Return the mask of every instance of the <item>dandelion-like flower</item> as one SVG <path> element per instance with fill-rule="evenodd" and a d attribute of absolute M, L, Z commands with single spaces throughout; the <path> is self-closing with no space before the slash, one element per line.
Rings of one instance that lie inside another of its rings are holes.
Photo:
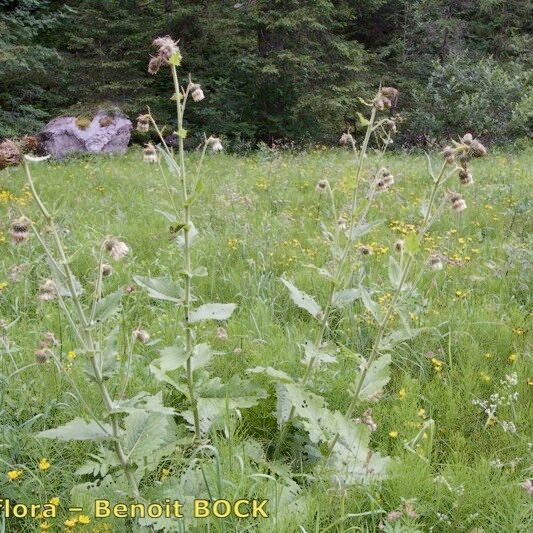
<path fill-rule="evenodd" d="M 190 93 L 194 101 L 194 102 L 198 102 L 204 99 L 206 97 L 205 96 L 201 87 L 199 84 L 194 84 L 194 83 L 190 85 L 189 90 L 190 88 Z"/>
<path fill-rule="evenodd" d="M 14 243 L 19 244 L 23 242 L 28 239 L 29 235 L 29 229 L 31 226 L 31 221 L 27 217 L 23 216 L 12 221 L 11 226 L 11 237 Z"/>
<path fill-rule="evenodd" d="M 137 117 L 137 131 L 142 132 L 148 132 L 149 130 L 150 119 L 150 115 L 148 114 L 142 114 Z"/>
<path fill-rule="evenodd" d="M 56 299 L 57 295 L 57 288 L 55 282 L 51 279 L 47 279 L 39 288 L 39 292 L 38 299 L 42 301 L 50 301 Z"/>
<path fill-rule="evenodd" d="M 150 340 L 150 336 L 148 332 L 143 329 L 137 329 L 132 332 L 133 339 L 143 344 L 147 344 Z"/>
<path fill-rule="evenodd" d="M 129 247 L 123 242 L 113 237 L 107 237 L 103 242 L 103 246 L 106 252 L 115 260 L 120 260 L 126 256 L 129 252 Z"/>
<path fill-rule="evenodd" d="M 6 141 L 0 143 L 0 170 L 10 166 L 17 166 L 22 160 L 23 155 L 21 151 L 17 145 L 13 141 L 9 140 L 4 140 Z"/>
<path fill-rule="evenodd" d="M 158 159 L 157 158 L 157 151 L 155 147 L 152 143 L 147 143 L 144 148 L 143 151 L 143 161 L 149 163 L 156 163 Z"/>

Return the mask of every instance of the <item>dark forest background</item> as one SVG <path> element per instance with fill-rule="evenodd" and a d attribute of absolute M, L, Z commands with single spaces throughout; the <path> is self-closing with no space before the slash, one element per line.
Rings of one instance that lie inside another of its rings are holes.
<path fill-rule="evenodd" d="M 397 111 L 403 118 L 399 145 L 422 144 L 468 131 L 490 142 L 502 143 L 531 136 L 533 118 L 533 8 L 530 0 L 181 0 L 79 0 L 62 2 L 41 0 L 0 0 L 0 138 L 39 131 L 49 119 L 60 114 L 88 115 L 97 108 L 117 106 L 132 117 L 150 107 L 161 122 L 170 121 L 173 109 L 167 75 L 150 76 L 146 71 L 153 37 L 167 34 L 180 39 L 184 72 L 192 72 L 195 81 L 203 85 L 209 105 L 190 106 L 189 128 L 224 135 L 236 148 L 250 146 L 257 142 L 284 139 L 300 142 L 334 142 L 343 128 L 357 124 L 357 112 L 364 109 L 357 97 L 370 98 L 379 83 L 396 86 L 401 92 Z"/>

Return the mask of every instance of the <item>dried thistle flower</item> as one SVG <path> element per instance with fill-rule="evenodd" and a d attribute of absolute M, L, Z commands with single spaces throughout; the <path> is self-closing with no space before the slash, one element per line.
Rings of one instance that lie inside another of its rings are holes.
<path fill-rule="evenodd" d="M 364 245 L 362 245 L 358 247 L 358 252 L 362 255 L 372 255 L 373 252 L 371 247 Z"/>
<path fill-rule="evenodd" d="M 40 285 L 38 299 L 42 301 L 50 301 L 56 299 L 57 295 L 57 288 L 55 282 L 51 279 L 47 279 L 44 283 Z"/>
<path fill-rule="evenodd" d="M 399 95 L 399 90 L 393 87 L 382 87 L 381 90 L 381 94 L 389 99 L 390 101 L 395 102 L 397 99 Z"/>
<path fill-rule="evenodd" d="M 143 161 L 149 163 L 155 163 L 158 161 L 156 148 L 155 147 L 152 143 L 147 143 L 144 148 L 143 151 Z"/>
<path fill-rule="evenodd" d="M 326 192 L 329 187 L 329 183 L 328 180 L 324 179 L 322 179 L 318 181 L 318 182 L 315 189 L 319 194 L 322 194 Z"/>
<path fill-rule="evenodd" d="M 150 340 L 150 336 L 148 332 L 142 329 L 137 329 L 132 332 L 133 339 L 143 344 L 147 344 Z"/>
<path fill-rule="evenodd" d="M 346 219 L 345 218 L 341 216 L 338 220 L 337 223 L 337 227 L 342 231 L 346 230 L 348 228 L 348 224 Z"/>
<path fill-rule="evenodd" d="M 106 263 L 102 263 L 100 269 L 101 267 L 101 273 L 103 277 L 107 277 L 112 275 L 113 271 L 113 270 L 112 266 Z"/>
<path fill-rule="evenodd" d="M 189 88 L 191 95 L 194 101 L 194 102 L 198 102 L 204 99 L 205 97 L 202 89 L 200 85 L 192 83 Z"/>
<path fill-rule="evenodd" d="M 465 210 L 467 207 L 467 205 L 465 201 L 461 195 L 457 193 L 451 193 L 450 195 L 450 199 L 452 206 L 453 210 L 457 212 L 461 212 Z"/>
<path fill-rule="evenodd" d="M 150 59 L 148 66 L 148 73 L 153 75 L 157 74 L 159 70 L 163 63 L 163 59 L 159 56 L 155 56 Z"/>
<path fill-rule="evenodd" d="M 17 166 L 22 160 L 23 155 L 21 151 L 18 147 L 12 140 L 6 140 L 0 143 L 0 170 L 10 166 Z"/>
<path fill-rule="evenodd" d="M 218 340 L 222 341 L 226 341 L 228 338 L 228 334 L 226 330 L 222 327 L 218 327 L 215 335 Z"/>
<path fill-rule="evenodd" d="M 395 242 L 394 247 L 395 251 L 399 253 L 400 253 L 404 250 L 405 244 L 404 240 L 400 239 L 399 240 Z"/>
<path fill-rule="evenodd" d="M 162 37 L 158 37 L 152 42 L 152 46 L 158 49 L 158 56 L 159 56 L 167 60 L 171 58 L 175 53 L 179 52 L 178 41 L 174 41 L 170 36 L 166 36 Z"/>
<path fill-rule="evenodd" d="M 440 271 L 442 270 L 444 266 L 440 256 L 435 255 L 431 255 L 429 259 L 428 263 L 432 271 Z"/>
<path fill-rule="evenodd" d="M 470 143 L 470 151 L 473 157 L 483 157 L 487 155 L 487 151 L 485 147 L 479 140 L 475 139 Z"/>
<path fill-rule="evenodd" d="M 385 188 L 389 188 L 391 186 L 395 183 L 395 179 L 388 169 L 382 169 L 382 179 L 383 185 Z"/>
<path fill-rule="evenodd" d="M 106 252 L 115 260 L 119 260 L 125 257 L 129 252 L 129 247 L 123 242 L 113 237 L 107 237 L 103 242 L 103 246 Z"/>
<path fill-rule="evenodd" d="M 27 217 L 23 216 L 12 221 L 11 226 L 11 237 L 14 243 L 19 244 L 23 242 L 28 239 L 29 235 L 29 229 L 31 225 L 31 221 Z"/>
<path fill-rule="evenodd" d="M 448 146 L 445 146 L 442 152 L 442 154 L 446 162 L 447 163 L 451 165 L 454 161 L 454 150 L 451 146 L 447 145 Z"/>
<path fill-rule="evenodd" d="M 473 140 L 473 135 L 470 133 L 466 133 L 461 139 L 461 141 L 463 144 L 470 145 Z"/>
<path fill-rule="evenodd" d="M 342 134 L 339 140 L 339 144 L 344 145 L 342 146 L 351 145 L 353 146 L 355 142 L 353 137 L 350 133 L 349 131 L 347 132 Z"/>
<path fill-rule="evenodd" d="M 148 132 L 149 130 L 150 119 L 150 115 L 148 114 L 142 114 L 137 117 L 137 131 L 142 132 Z"/>
<path fill-rule="evenodd" d="M 207 146 L 210 146 L 213 153 L 217 153 L 223 151 L 223 146 L 220 139 L 217 137 L 211 135 L 207 140 L 206 142 Z"/>
<path fill-rule="evenodd" d="M 474 182 L 472 174 L 469 171 L 465 163 L 463 166 L 459 168 L 458 174 L 461 184 L 465 185 L 469 185 L 473 183 Z"/>
<path fill-rule="evenodd" d="M 38 364 L 44 364 L 48 363 L 51 358 L 53 354 L 51 350 L 47 348 L 43 348 L 45 349 L 40 349 L 34 352 L 35 359 Z"/>

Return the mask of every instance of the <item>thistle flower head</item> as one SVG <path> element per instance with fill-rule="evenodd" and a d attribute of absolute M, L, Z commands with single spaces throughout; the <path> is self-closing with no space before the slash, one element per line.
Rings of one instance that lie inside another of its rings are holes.
<path fill-rule="evenodd" d="M 137 131 L 144 132 L 150 131 L 149 130 L 150 118 L 150 114 L 142 114 L 137 117 Z"/>
<path fill-rule="evenodd" d="M 358 247 L 358 252 L 362 255 L 372 255 L 373 252 L 371 247 L 364 245 L 362 245 Z"/>
<path fill-rule="evenodd" d="M 29 229 L 31 226 L 31 221 L 27 217 L 23 216 L 12 221 L 10 230 L 11 237 L 14 243 L 18 244 L 23 242 L 28 239 L 29 235 Z"/>
<path fill-rule="evenodd" d="M 465 185 L 469 185 L 473 183 L 473 177 L 471 173 L 468 169 L 465 163 L 463 166 L 459 168 L 458 174 L 461 184 Z"/>
<path fill-rule="evenodd" d="M 47 301 L 54 300 L 57 296 L 57 288 L 55 282 L 51 279 L 47 279 L 44 283 L 40 285 L 38 299 L 42 301 Z"/>
<path fill-rule="evenodd" d="M 168 60 L 176 53 L 179 52 L 178 41 L 174 41 L 170 36 L 166 36 L 162 37 L 158 37 L 152 42 L 152 46 L 158 49 L 158 56 Z"/>
<path fill-rule="evenodd" d="M 107 277 L 112 275 L 113 271 L 113 270 L 112 266 L 106 263 L 102 263 L 100 269 L 101 269 L 101 273 L 103 277 Z"/>
<path fill-rule="evenodd" d="M 132 332 L 132 335 L 133 339 L 143 344 L 147 344 L 150 340 L 150 336 L 148 332 L 143 329 L 137 329 Z"/>
<path fill-rule="evenodd" d="M 223 151 L 223 146 L 220 139 L 219 138 L 212 135 L 207 139 L 206 143 L 208 147 L 209 145 L 213 153 L 217 153 Z"/>
<path fill-rule="evenodd" d="M 155 147 L 152 143 L 147 143 L 144 148 L 143 151 L 143 161 L 149 163 L 153 163 L 157 162 L 157 151 Z"/>
<path fill-rule="evenodd" d="M 228 338 L 228 334 L 226 330 L 222 327 L 218 327 L 216 331 L 216 338 L 221 341 L 226 341 Z"/>
<path fill-rule="evenodd" d="M 450 193 L 450 201 L 452 205 L 452 209 L 458 213 L 464 211 L 467 207 L 467 205 L 465 201 L 461 195 L 457 193 Z"/>
<path fill-rule="evenodd" d="M 386 97 L 392 101 L 395 101 L 398 97 L 399 93 L 398 89 L 397 89 L 393 87 L 382 87 L 381 90 L 381 94 Z"/>
<path fill-rule="evenodd" d="M 163 63 L 163 58 L 159 56 L 154 56 L 156 57 L 151 57 L 151 58 L 148 65 L 148 73 L 153 75 L 157 74 L 159 70 Z"/>
<path fill-rule="evenodd" d="M 318 181 L 318 182 L 315 189 L 319 194 L 322 194 L 326 192 L 329 187 L 329 183 L 327 179 L 322 179 Z"/>
<path fill-rule="evenodd" d="M 350 145 L 354 146 L 354 139 L 350 132 L 347 132 L 342 134 L 339 140 L 339 144 L 344 145 L 342 146 Z"/>
<path fill-rule="evenodd" d="M 356 423 L 357 422 L 365 424 L 369 429 L 371 433 L 377 430 L 377 425 L 373 418 L 373 415 L 372 408 L 369 408 L 365 411 L 364 411 L 360 418 L 356 419 Z"/>
<path fill-rule="evenodd" d="M 473 139 L 473 135 L 470 133 L 466 133 L 461 139 L 461 141 L 463 144 L 470 145 Z"/>
<path fill-rule="evenodd" d="M 191 95 L 194 101 L 194 102 L 198 102 L 204 99 L 205 97 L 202 89 L 200 85 L 198 84 L 192 83 L 189 88 L 190 92 Z"/>
<path fill-rule="evenodd" d="M 447 164 L 453 164 L 454 160 L 454 150 L 451 146 L 447 145 L 448 146 L 445 146 L 442 152 L 441 152 Z"/>
<path fill-rule="evenodd" d="M 444 266 L 440 256 L 436 255 L 431 255 L 428 261 L 429 267 L 430 265 L 431 270 L 436 271 L 440 271 L 442 270 Z"/>
<path fill-rule="evenodd" d="M 44 364 L 48 363 L 52 356 L 53 355 L 51 350 L 47 348 L 43 348 L 45 349 L 40 349 L 34 352 L 35 359 L 38 364 Z"/>
<path fill-rule="evenodd" d="M 337 227 L 342 231 L 346 230 L 348 228 L 348 224 L 346 219 L 345 218 L 341 216 L 337 221 Z"/>
<path fill-rule="evenodd" d="M 17 145 L 13 141 L 9 140 L 6 140 L 0 143 L 0 170 L 10 166 L 17 166 L 22 160 L 23 156 L 21 151 Z"/>
<path fill-rule="evenodd" d="M 479 140 L 475 139 L 470 143 L 470 151 L 473 157 L 483 157 L 487 155 L 487 150 L 483 144 L 479 141 Z"/>
<path fill-rule="evenodd" d="M 396 252 L 400 253 L 404 250 L 405 244 L 404 240 L 400 239 L 396 241 L 394 245 L 394 248 Z"/>
<path fill-rule="evenodd" d="M 115 260 L 120 260 L 126 256 L 129 252 L 129 247 L 123 242 L 113 237 L 106 237 L 103 242 L 103 247 L 106 252 Z"/>

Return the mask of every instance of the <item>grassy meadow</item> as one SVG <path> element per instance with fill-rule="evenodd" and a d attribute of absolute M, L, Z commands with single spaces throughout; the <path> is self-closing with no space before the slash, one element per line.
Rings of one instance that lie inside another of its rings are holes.
<path fill-rule="evenodd" d="M 533 232 L 531 174 L 533 151 L 511 153 L 495 152 L 471 163 L 475 184 L 462 188 L 456 180 L 449 186 L 461 191 L 468 206 L 460 215 L 447 208 L 426 236 L 414 270 L 418 296 L 410 300 L 409 321 L 421 331 L 415 338 L 397 345 L 392 352 L 392 376 L 380 401 L 371 406 L 377 428 L 371 435 L 372 449 L 394 458 L 386 480 L 336 489 L 312 473 L 300 449 L 309 449 L 303 433 L 294 430 L 281 454 L 291 461 L 272 458 L 277 434 L 275 390 L 271 380 L 258 373 L 251 378 L 269 394 L 255 405 L 231 415 L 205 443 L 212 447 L 191 456 L 186 429 L 179 430 L 183 444 L 175 447 L 143 483 L 147 500 L 152 489 L 174 478 L 173 496 L 268 499 L 269 519 L 209 518 L 175 524 L 176 531 L 246 532 L 424 531 L 521 532 L 533 529 L 531 497 L 522 484 L 532 476 L 533 436 L 531 429 L 533 376 L 531 331 Z M 280 279 L 282 275 L 319 302 L 327 300 L 328 283 L 307 265 L 327 267 L 330 256 L 320 221 L 332 221 L 331 203 L 314 189 L 321 178 L 330 182 L 339 212 L 349 204 L 354 174 L 354 158 L 348 150 L 319 148 L 299 153 L 262 150 L 248 156 L 207 154 L 204 164 L 205 187 L 191 214 L 199 235 L 192 249 L 192 264 L 206 266 L 209 276 L 194 278 L 194 293 L 200 302 L 234 302 L 238 306 L 229 321 L 201 321 L 196 328 L 196 341 L 210 343 L 217 353 L 210 372 L 225 382 L 258 366 L 270 366 L 296 377 L 304 373 L 301 344 L 315 333 L 316 323 L 292 302 Z M 34 235 L 19 246 L 10 242 L 10 219 L 25 213 L 48 240 L 49 234 L 27 188 L 23 167 L 0 172 L 0 317 L 2 321 L 0 353 L 0 497 L 27 504 L 60 498 L 57 518 L 0 518 L 0 531 L 137 531 L 141 527 L 117 518 L 95 519 L 89 510 L 74 522 L 67 506 L 84 498 L 71 489 L 95 478 L 74 473 L 100 445 L 85 441 L 63 442 L 36 438 L 36 433 L 104 408 L 98 390 L 86 380 L 84 357 L 55 301 L 40 301 L 36 295 L 50 272 L 42 248 Z M 164 405 L 180 410 L 184 397 L 154 379 L 149 367 L 162 347 L 170 345 L 180 333 L 178 306 L 151 298 L 133 281 L 133 275 L 178 277 L 183 262 L 172 225 L 159 211 L 173 211 L 172 198 L 179 198 L 179 184 L 165 166 L 143 164 L 141 149 L 133 146 L 126 156 L 85 157 L 31 164 L 36 187 L 55 218 L 74 272 L 89 296 L 95 281 L 100 241 L 107 235 L 119 236 L 132 250 L 125 260 L 112 263 L 114 274 L 103 279 L 105 294 L 125 288 L 121 312 L 113 321 L 119 327 L 118 376 L 108 383 L 114 393 L 125 387 L 125 396 L 162 391 Z M 394 172 L 396 185 L 378 196 L 367 217 L 382 223 L 354 244 L 349 256 L 355 276 L 364 276 L 378 305 L 387 306 L 392 294 L 387 268 L 396 241 L 412 235 L 421 219 L 420 207 L 430 187 L 425 154 L 386 154 L 384 164 Z M 345 412 L 350 400 L 347 392 L 357 370 L 357 354 L 368 354 L 376 327 L 359 300 L 332 314 L 325 338 L 336 347 L 336 362 L 319 367 L 311 388 L 324 397 L 331 409 Z M 33 356 L 45 331 L 58 338 L 57 363 L 38 364 Z M 477 402 L 488 401 L 496 393 L 506 398 L 491 416 Z M 151 342 L 131 344 L 131 331 L 141 328 L 150 334 Z M 444 268 L 435 272 L 425 263 L 432 252 L 442 255 Z M 368 181 L 376 156 L 370 152 L 361 178 Z"/>

